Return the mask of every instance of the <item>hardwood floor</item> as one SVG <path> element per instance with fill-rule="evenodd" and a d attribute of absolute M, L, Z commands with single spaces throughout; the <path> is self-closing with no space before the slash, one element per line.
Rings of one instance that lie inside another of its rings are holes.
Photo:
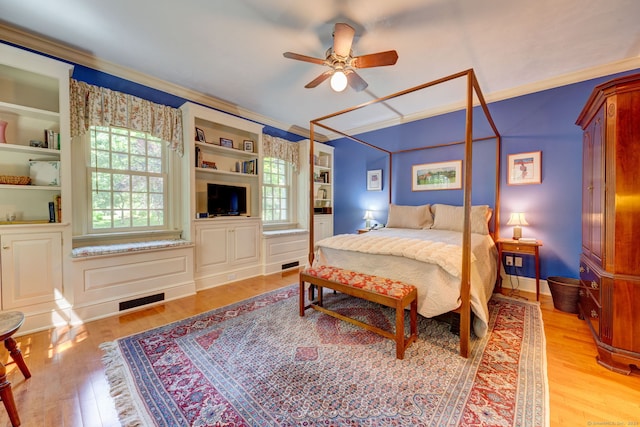
<path fill-rule="evenodd" d="M 199 292 L 196 296 L 180 299 L 130 313 L 90 322 L 72 329 L 59 329 L 16 337 L 33 377 L 25 381 L 16 365 L 12 363 L 6 367 L 23 426 L 80 427 L 119 426 L 118 417 L 110 396 L 101 360 L 102 352 L 98 347 L 100 343 L 145 330 L 297 282 L 297 272 L 255 278 Z M 598 365 L 595 360 L 596 350 L 586 325 L 574 315 L 554 310 L 551 298 L 543 295 L 541 305 L 545 328 L 550 398 L 550 426 L 578 426 L 601 425 L 640 426 L 640 371 L 636 370 L 630 377 L 616 374 Z M 10 426 L 6 411 L 0 407 L 0 426 Z M 0 355 L 2 362 L 9 361 L 8 351 L 4 350 Z M 522 293 L 532 301 L 536 295 Z"/>

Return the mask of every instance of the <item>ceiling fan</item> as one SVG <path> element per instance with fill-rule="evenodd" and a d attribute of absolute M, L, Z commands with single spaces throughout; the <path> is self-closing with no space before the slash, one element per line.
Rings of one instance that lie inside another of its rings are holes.
<path fill-rule="evenodd" d="M 355 69 L 394 65 L 398 58 L 397 52 L 393 50 L 354 57 L 351 50 L 355 29 L 345 23 L 335 23 L 333 35 L 333 46 L 327 50 L 325 59 L 311 57 L 291 52 L 284 52 L 284 57 L 330 67 L 329 69 L 307 84 L 304 88 L 314 88 L 331 76 L 331 88 L 339 93 L 346 88 L 347 84 L 357 91 L 363 90 L 369 85 L 356 73 Z"/>

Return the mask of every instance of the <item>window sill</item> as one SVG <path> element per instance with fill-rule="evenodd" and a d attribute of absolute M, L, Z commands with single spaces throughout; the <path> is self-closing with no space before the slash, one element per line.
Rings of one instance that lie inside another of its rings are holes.
<path fill-rule="evenodd" d="M 156 240 L 154 241 L 114 244 L 90 246 L 79 247 L 72 250 L 72 258 L 80 259 L 101 256 L 134 253 L 144 251 L 156 250 L 172 248 L 193 246 L 192 242 L 185 240 Z"/>
<path fill-rule="evenodd" d="M 274 230 L 267 230 L 263 231 L 263 237 L 266 238 L 295 235 L 308 235 L 309 231 L 305 229 L 276 229 Z"/>

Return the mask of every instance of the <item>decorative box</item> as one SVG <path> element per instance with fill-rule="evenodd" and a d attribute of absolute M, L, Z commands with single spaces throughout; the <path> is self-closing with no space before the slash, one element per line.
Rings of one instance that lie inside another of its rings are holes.
<path fill-rule="evenodd" d="M 60 186 L 60 161 L 29 161 L 30 171 L 31 185 L 48 186 Z"/>

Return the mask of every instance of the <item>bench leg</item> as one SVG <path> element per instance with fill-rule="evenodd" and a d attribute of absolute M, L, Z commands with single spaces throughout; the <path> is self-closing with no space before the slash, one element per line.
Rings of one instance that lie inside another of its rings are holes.
<path fill-rule="evenodd" d="M 396 357 L 399 359 L 403 359 L 405 350 L 404 325 L 404 308 L 400 300 L 396 306 L 396 329 L 395 333 L 396 349 Z"/>
<path fill-rule="evenodd" d="M 299 315 L 304 318 L 305 306 L 305 292 L 304 286 L 305 288 L 305 282 L 300 279 L 299 282 Z"/>
<path fill-rule="evenodd" d="M 417 298 L 411 302 L 410 307 L 410 331 L 411 337 L 417 337 Z"/>

